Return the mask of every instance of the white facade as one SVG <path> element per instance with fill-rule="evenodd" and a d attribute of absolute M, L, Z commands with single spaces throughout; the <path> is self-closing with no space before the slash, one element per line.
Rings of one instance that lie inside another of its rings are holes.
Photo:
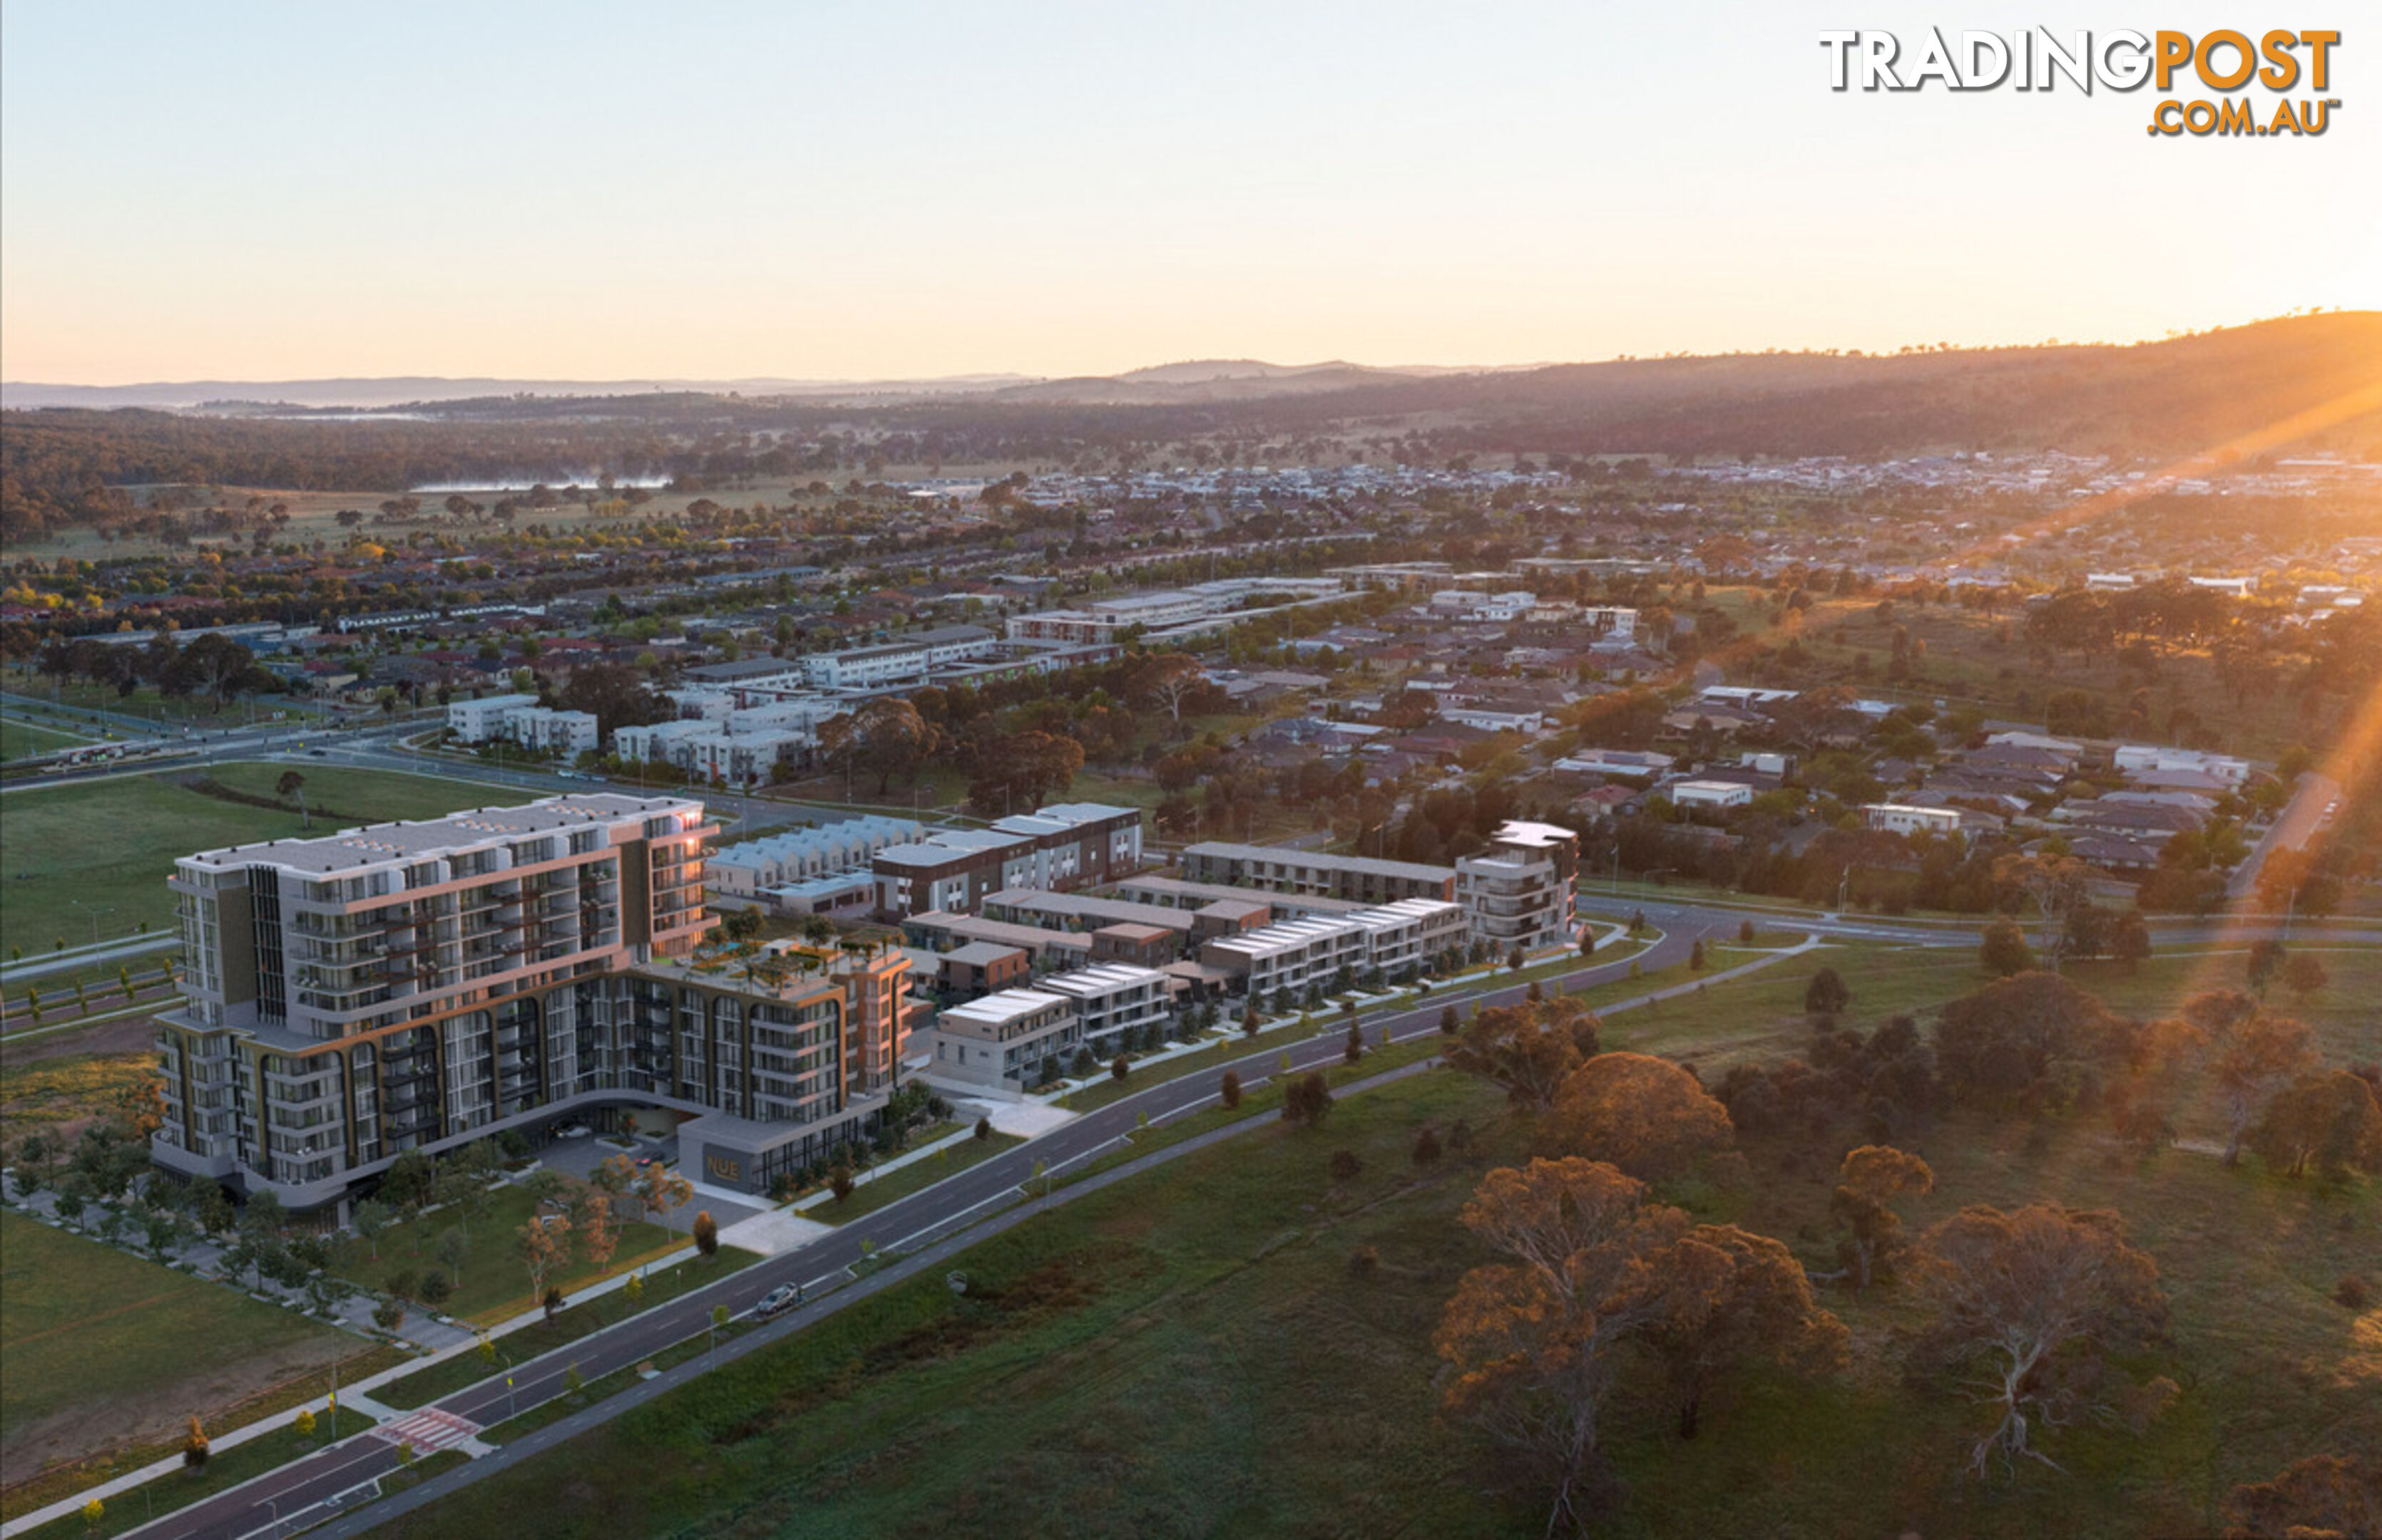
<path fill-rule="evenodd" d="M 1044 1060 L 1056 1057 L 1063 1064 L 1083 1047 L 1106 1058 L 1170 1014 L 1173 986 L 1165 974 L 1147 968 L 1111 962 L 1049 977 L 1031 986 L 1001 991 L 943 1010 L 936 1030 L 929 1074 L 986 1085 L 1023 1086 L 1038 1080 Z"/>
<path fill-rule="evenodd" d="M 1668 770 L 1675 762 L 1673 756 L 1657 752 L 1599 749 L 1585 749 L 1577 753 L 1555 761 L 1553 768 L 1566 772 L 1624 777 L 1651 777 Z"/>
<path fill-rule="evenodd" d="M 2122 773 L 2138 776 L 2147 772 L 2192 772 L 2205 775 L 2229 787 L 2238 787 L 2247 777 L 2251 767 L 2247 760 L 2197 751 L 2154 745 L 2120 745 L 2113 754 L 2115 767 Z"/>
<path fill-rule="evenodd" d="M 923 825 L 908 820 L 873 815 L 833 822 L 723 847 L 712 853 L 706 869 L 712 887 L 725 897 L 754 898 L 764 890 L 844 874 L 864 873 L 877 851 L 923 836 Z"/>
<path fill-rule="evenodd" d="M 1919 833 L 1949 834 L 1958 833 L 1961 824 L 1961 814 L 1958 809 L 1881 803 L 1864 805 L 1862 811 L 1866 826 L 1872 829 L 1906 836 Z"/>
<path fill-rule="evenodd" d="M 1110 1056 L 1137 1039 L 1153 1023 L 1164 1021 L 1171 1012 L 1171 984 L 1166 974 L 1151 969 L 1125 963 L 1101 963 L 1087 969 L 1054 975 L 1042 981 L 1038 988 L 1074 1001 L 1081 1040 L 1097 1054 Z"/>
<path fill-rule="evenodd" d="M 1366 967 L 1368 931 L 1350 918 L 1316 917 L 1282 922 L 1243 934 L 1212 939 L 1201 947 L 1201 961 L 1238 978 L 1251 999 L 1269 998 L 1281 990 L 1299 996 L 1311 986 L 1329 987 L 1344 967 L 1352 975 Z"/>
<path fill-rule="evenodd" d="M 537 696 L 528 693 L 508 693 L 473 700 L 453 699 L 446 709 L 446 726 L 464 741 L 473 743 L 486 742 L 499 735 L 508 711 L 536 706 Z"/>
<path fill-rule="evenodd" d="M 1754 788 L 1749 785 L 1724 781 L 1691 780 L 1675 783 L 1666 792 L 1675 806 L 1685 808 L 1725 809 L 1749 805 L 1754 795 Z"/>
<path fill-rule="evenodd" d="M 600 747 L 597 718 L 591 713 L 559 710 L 533 704 L 510 708 L 502 717 L 502 737 L 528 748 L 555 752 L 570 759 Z"/>
<path fill-rule="evenodd" d="M 922 682 L 930 669 L 963 661 L 992 657 L 999 650 L 998 639 L 988 629 L 970 626 L 954 626 L 923 632 L 892 643 L 812 655 L 802 660 L 803 678 L 812 687 L 834 690 L 866 689 L 907 680 Z"/>

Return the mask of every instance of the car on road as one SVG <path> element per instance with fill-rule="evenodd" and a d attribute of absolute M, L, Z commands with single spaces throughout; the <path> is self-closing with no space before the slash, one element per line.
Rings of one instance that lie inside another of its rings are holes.
<path fill-rule="evenodd" d="M 796 1302 L 797 1291 L 793 1285 L 781 1285 L 764 1296 L 755 1305 L 753 1313 L 756 1320 L 767 1320 L 791 1307 Z"/>

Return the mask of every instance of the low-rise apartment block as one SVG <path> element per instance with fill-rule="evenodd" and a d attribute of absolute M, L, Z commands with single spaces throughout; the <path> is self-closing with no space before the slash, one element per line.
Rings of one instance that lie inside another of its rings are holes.
<path fill-rule="evenodd" d="M 1351 899 L 1377 905 L 1411 898 L 1454 900 L 1455 871 L 1448 867 L 1274 847 L 1207 841 L 1185 849 L 1180 874 L 1186 881 L 1268 892 Z"/>
<path fill-rule="evenodd" d="M 1142 849 L 1142 812 L 1137 809 L 1087 803 L 1048 805 L 1033 813 L 1001 818 L 984 830 L 937 830 L 920 840 L 881 849 L 872 859 L 879 913 L 898 919 L 931 911 L 971 912 L 990 894 L 1007 888 L 1060 890 L 1105 883 L 1138 869 Z"/>
<path fill-rule="evenodd" d="M 1574 930 L 1578 852 L 1577 832 L 1558 825 L 1509 820 L 1492 837 L 1488 852 L 1459 860 L 1456 869 L 1457 894 L 1473 940 L 1503 952 L 1517 947 L 1529 949 L 1568 943 Z"/>
<path fill-rule="evenodd" d="M 1030 987 L 1005 990 L 942 1011 L 935 1032 L 930 1073 L 948 1082 L 1016 1089 L 1039 1082 L 1043 1064 L 1055 1058 L 1063 1066 L 1085 1049 L 1104 1059 L 1123 1050 L 1172 1011 L 1173 984 L 1166 975 L 1148 969 L 1111 963 L 1048 977 Z"/>
<path fill-rule="evenodd" d="M 772 888 L 866 870 L 878 850 L 915 841 L 925 834 L 925 825 L 912 820 L 869 814 L 722 846 L 711 854 L 706 868 L 712 890 L 726 898 L 753 898 Z"/>

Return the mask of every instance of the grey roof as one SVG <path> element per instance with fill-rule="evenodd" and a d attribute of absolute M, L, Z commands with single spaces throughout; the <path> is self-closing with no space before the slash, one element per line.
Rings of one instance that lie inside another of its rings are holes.
<path fill-rule="evenodd" d="M 200 852 L 183 859 L 184 862 L 219 868 L 267 865 L 315 876 L 370 868 L 389 862 L 502 845 L 523 837 L 598 824 L 608 825 L 678 810 L 691 810 L 700 818 L 703 804 L 684 798 L 644 798 L 608 792 L 562 795 L 515 807 L 466 811 L 430 820 L 364 825 L 314 839 L 286 839 Z"/>
<path fill-rule="evenodd" d="M 1225 860 L 1260 861 L 1310 865 L 1332 870 L 1426 881 L 1445 881 L 1453 878 L 1453 868 L 1294 849 L 1221 842 L 1203 842 L 1187 847 L 1183 853 L 1186 861 L 1193 856 L 1210 856 Z"/>

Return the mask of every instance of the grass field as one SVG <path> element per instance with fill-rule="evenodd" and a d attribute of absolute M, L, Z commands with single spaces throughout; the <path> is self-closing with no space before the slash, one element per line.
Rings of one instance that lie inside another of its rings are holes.
<path fill-rule="evenodd" d="M 1290 1131 L 1269 1117 L 1249 1134 L 1036 1219 L 957 1258 L 972 1288 L 954 1299 L 936 1271 L 470 1491 L 399 1534 L 695 1536 L 1062 1533 L 1492 1535 L 1532 1532 L 1543 1512 L 1483 1492 L 1492 1470 L 1474 1436 L 1435 1418 L 1430 1335 L 1457 1277 L 1480 1257 L 1453 1218 L 1484 1163 L 1517 1157 L 1524 1135 L 1490 1088 L 1432 1071 L 1340 1103 L 1320 1132 Z M 1909 1214 L 1922 1225 L 1969 1204 L 2054 1200 L 2118 1209 L 2159 1265 L 2173 1309 L 2172 1344 L 2135 1366 L 2176 1379 L 2182 1395 L 2144 1434 L 2091 1425 L 2044 1436 L 2068 1474 L 2037 1467 L 1981 1485 L 1961 1469 L 1980 1412 L 1939 1386 L 1905 1384 L 1900 1365 L 1920 1310 L 1904 1291 L 1823 1295 L 1854 1332 L 1852 1368 L 1818 1384 L 1756 1378 L 1715 1411 L 1700 1439 L 1681 1443 L 1650 1378 L 1626 1375 L 1607 1423 L 1624 1496 L 1601 1532 L 1627 1536 L 1918 1534 L 2144 1536 L 2216 1532 L 2224 1494 L 2311 1452 L 2382 1451 L 2382 1309 L 2356 1314 L 2327 1298 L 2342 1273 L 2375 1269 L 2377 1187 L 2328 1189 L 2175 1149 L 2143 1161 L 2120 1155 L 2095 1119 L 2034 1125 L 1954 1118 L 1909 1141 L 1936 1168 L 1938 1188 Z M 1794 964 L 1664 1007 L 1610 1017 L 1607 1041 L 1710 1057 L 1772 1057 L 1809 1036 L 1799 1006 L 1809 970 Z M 1828 1174 L 1846 1139 L 1750 1144 L 1745 1185 L 1701 1198 L 1705 1216 L 1762 1228 L 1823 1266 L 1834 1246 Z M 1937 1003 L 1982 981 L 1946 954 L 1870 947 L 1823 952 L 1852 985 L 1852 1022 Z M 2338 1003 L 2309 1003 L 2328 1046 L 2371 1030 L 2378 961 L 2331 959 Z M 2205 981 L 2205 961 L 2179 957 L 2092 981 L 2141 1012 Z M 1418 1174 L 1406 1157 L 1417 1127 L 1462 1118 L 1483 1132 L 1480 1151 Z M 1362 1172 L 1336 1188 L 1323 1167 L 1337 1147 L 1359 1155 Z M 1376 1247 L 1379 1267 L 1357 1277 L 1349 1256 Z"/>
<path fill-rule="evenodd" d="M 12 1485 L 51 1461 L 77 1457 L 108 1442 L 164 1436 L 191 1414 L 208 1415 L 271 1385 L 356 1352 L 364 1344 L 343 1332 L 11 1212 L 0 1212 L 0 1469 Z"/>
<path fill-rule="evenodd" d="M 93 741 L 90 738 L 13 719 L 0 720 L 0 763 L 12 763 L 20 759 L 69 748 Z"/>
<path fill-rule="evenodd" d="M 526 1269 L 518 1259 L 519 1233 L 536 1206 L 526 1189 L 510 1184 L 490 1194 L 489 1207 L 478 1219 L 468 1221 L 452 1209 L 441 1209 L 392 1227 L 377 1237 L 376 1247 L 357 1247 L 340 1271 L 356 1283 L 380 1289 L 394 1272 L 448 1271 L 437 1257 L 438 1240 L 450 1227 L 462 1226 L 469 1241 L 453 1297 L 442 1307 L 445 1314 L 489 1325 L 534 1307 Z M 567 1292 L 639 1265 L 691 1243 L 684 1230 L 699 1204 L 676 1212 L 674 1232 L 639 1219 L 623 1227 L 610 1265 L 599 1273 L 589 1265 L 574 1241 L 571 1263 L 550 1277 L 549 1284 Z"/>
<path fill-rule="evenodd" d="M 131 934 L 142 922 L 153 932 L 171 927 L 174 910 L 166 881 L 175 858 L 198 850 L 304 833 L 299 813 L 211 797 L 181 783 L 181 776 L 148 775 L 7 794 L 5 878 L 0 878 L 0 946 L 35 955 L 63 937 L 69 945 L 90 941 L 94 913 L 101 937 Z M 426 817 L 463 808 L 519 802 L 524 794 L 482 785 L 388 772 L 301 766 L 308 806 L 380 820 Z M 217 764 L 204 773 L 228 788 L 268 798 L 286 765 L 257 763 Z M 326 833 L 336 825 L 317 813 L 313 832 Z"/>

